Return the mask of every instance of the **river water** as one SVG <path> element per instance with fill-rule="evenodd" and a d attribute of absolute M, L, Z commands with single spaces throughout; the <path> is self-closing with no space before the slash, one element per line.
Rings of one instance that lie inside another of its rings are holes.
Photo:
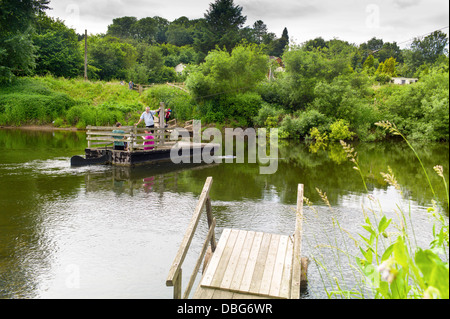
<path fill-rule="evenodd" d="M 410 149 L 401 141 L 354 145 L 369 192 L 365 191 L 361 178 L 353 168 L 339 144 L 315 151 L 304 143 L 280 143 L 278 169 L 274 175 L 260 175 L 258 164 L 173 165 L 169 163 L 128 168 L 106 166 L 70 167 L 70 156 L 83 154 L 86 145 L 85 132 L 0 130 L 0 280 L 0 298 L 172 298 L 172 288 L 164 286 L 167 274 L 192 214 L 206 178 L 213 176 L 211 195 L 214 216 L 217 220 L 217 238 L 225 227 L 291 235 L 294 231 L 297 183 L 305 184 L 305 195 L 314 205 L 305 205 L 304 214 L 302 255 L 310 258 L 307 287 L 301 298 L 325 298 L 335 276 L 349 290 L 357 281 L 347 259 L 328 246 L 344 246 L 349 252 L 357 254 L 357 245 L 350 244 L 363 232 L 364 213 L 382 212 L 393 219 L 391 234 L 395 236 L 395 225 L 406 219 L 415 243 L 426 249 L 431 239 L 432 220 L 427 211 L 434 198 L 419 164 Z M 430 175 L 439 203 L 446 207 L 444 186 L 433 170 L 433 165 L 442 164 L 448 181 L 449 143 L 423 143 L 414 145 Z M 206 216 L 203 216 L 183 267 L 183 284 L 185 288 L 207 231 Z M 388 172 L 389 165 L 402 188 L 400 192 L 385 182 L 379 172 Z M 330 206 L 325 204 L 316 188 L 326 193 Z M 317 260 L 325 265 L 326 271 L 318 265 Z M 448 209 L 443 209 L 448 219 Z"/>

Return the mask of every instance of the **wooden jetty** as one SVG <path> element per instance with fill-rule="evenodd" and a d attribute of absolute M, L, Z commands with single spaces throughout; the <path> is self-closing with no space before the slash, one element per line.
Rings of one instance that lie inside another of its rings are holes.
<path fill-rule="evenodd" d="M 161 103 L 159 121 L 155 121 L 156 127 L 154 128 L 120 127 L 123 133 L 112 133 L 119 128 L 115 127 L 101 126 L 87 126 L 87 136 L 88 146 L 85 150 L 85 162 L 79 155 L 71 161 L 73 166 L 82 166 L 84 161 L 87 165 L 92 164 L 96 164 L 97 159 L 102 159 L 101 163 L 123 166 L 134 166 L 153 162 L 170 160 L 171 152 L 174 146 L 189 149 L 189 156 L 193 156 L 194 152 L 198 151 L 202 152 L 207 143 L 195 143 L 189 142 L 187 146 L 185 141 L 180 141 L 181 135 L 176 140 L 170 139 L 172 131 L 177 130 L 175 119 L 166 124 L 164 120 L 164 103 Z M 114 148 L 114 142 L 122 142 L 127 144 L 127 150 L 118 150 Z M 192 135 L 192 121 L 187 121 L 185 129 Z M 143 136 L 151 135 L 154 138 L 150 140 L 144 140 Z M 144 145 L 144 141 L 154 141 L 152 145 Z M 151 133 L 144 133 L 147 129 Z M 179 152 L 180 156 L 182 152 L 180 148 Z"/>
<path fill-rule="evenodd" d="M 305 279 L 306 269 L 301 270 L 306 266 L 301 257 L 301 244 L 303 197 L 303 184 L 298 184 L 298 190 L 295 233 L 291 236 L 235 229 L 224 229 L 217 244 L 215 238 L 216 219 L 212 216 L 211 200 L 209 196 L 209 192 L 212 185 L 212 177 L 208 177 L 201 194 L 193 215 L 175 258 L 171 266 L 166 282 L 166 286 L 174 286 L 174 299 L 189 298 L 198 273 L 209 246 L 212 256 L 204 261 L 205 267 L 202 277 L 194 293 L 193 299 L 299 299 L 301 282 Z M 182 264 L 187 254 L 204 206 L 206 210 L 209 229 L 201 251 L 184 294 L 182 296 Z"/>

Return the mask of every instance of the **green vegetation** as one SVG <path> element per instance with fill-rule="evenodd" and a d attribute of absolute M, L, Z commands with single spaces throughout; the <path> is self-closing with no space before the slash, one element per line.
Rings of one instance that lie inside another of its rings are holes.
<path fill-rule="evenodd" d="M 329 298 L 365 298 L 388 299 L 449 299 L 449 265 L 448 258 L 449 236 L 448 213 L 449 202 L 447 184 L 442 165 L 434 165 L 434 170 L 443 182 L 447 196 L 446 201 L 443 205 L 437 205 L 438 201 L 432 184 L 425 168 L 415 149 L 394 124 L 386 121 L 377 123 L 377 125 L 395 135 L 401 136 L 415 155 L 422 169 L 427 181 L 427 185 L 435 197 L 433 204 L 427 211 L 433 219 L 432 239 L 428 247 L 424 248 L 418 245 L 411 214 L 397 204 L 395 211 L 397 219 L 387 217 L 387 213 L 382 211 L 382 206 L 378 199 L 370 195 L 368 203 L 363 204 L 364 223 L 358 237 L 353 236 L 332 217 L 332 225 L 343 238 L 344 245 L 337 247 L 337 241 L 330 237 L 328 243 L 322 243 L 316 246 L 332 250 L 337 263 L 347 262 L 353 275 L 354 280 L 352 285 L 348 285 L 343 279 L 342 273 L 344 265 L 338 265 L 339 274 L 330 272 L 326 262 L 321 256 L 320 248 L 313 255 L 313 259 L 319 270 L 325 290 Z M 343 148 L 354 169 L 359 172 L 366 192 L 369 193 L 365 176 L 359 163 L 358 155 L 350 145 L 341 140 Z M 384 180 L 403 196 L 403 188 L 397 180 L 391 168 L 388 166 L 388 173 L 380 173 Z M 326 195 L 323 191 L 316 188 L 319 195 L 328 207 L 333 210 Z M 307 205 L 318 215 L 318 209 L 306 198 Z M 352 248 L 354 243 L 356 251 Z"/>
<path fill-rule="evenodd" d="M 330 140 L 345 139 L 358 139 L 362 141 L 375 141 L 385 137 L 386 132 L 375 126 L 375 121 L 388 120 L 395 123 L 409 139 L 438 141 L 449 140 L 449 85 L 448 38 L 439 30 L 423 38 L 415 38 L 409 49 L 400 49 L 397 44 L 374 38 L 358 46 L 336 39 L 326 41 L 319 37 L 299 45 L 289 44 L 288 30 L 284 29 L 279 39 L 269 31 L 263 21 L 258 20 L 250 27 L 241 7 L 230 0 L 217 0 L 210 5 L 203 18 L 191 20 L 183 16 L 171 22 L 161 17 L 121 17 L 113 20 L 106 34 L 89 35 L 88 40 L 88 78 L 92 81 L 104 81 L 84 83 L 76 79 L 83 74 L 84 35 L 78 35 L 61 21 L 50 18 L 45 13 L 50 1 L 38 0 L 21 1 L 22 6 L 14 6 L 13 0 L 2 0 L 0 14 L 0 80 L 2 84 L 0 102 L 0 125 L 20 125 L 28 123 L 84 126 L 88 124 L 110 124 L 118 119 L 128 124 L 147 105 L 155 107 L 162 101 L 174 110 L 173 116 L 181 120 L 197 119 L 220 126 L 258 126 L 279 129 L 280 137 L 292 139 L 314 139 L 319 135 Z M 159 83 L 146 91 L 141 96 L 113 84 L 121 81 L 142 84 Z M 416 77 L 419 82 L 409 85 L 390 85 L 391 76 Z M 185 82 L 188 92 L 164 86 L 165 82 Z M 176 73 L 174 67 L 182 62 L 186 67 L 182 73 Z"/>
<path fill-rule="evenodd" d="M 135 121 L 143 109 L 143 105 L 140 101 L 138 92 L 128 90 L 125 86 L 103 82 L 86 82 L 74 79 L 70 80 L 61 78 L 57 79 L 50 76 L 45 77 L 23 78 L 16 79 L 13 85 L 5 86 L 0 89 L 0 125 L 16 125 L 33 124 L 40 125 L 53 123 L 56 127 L 75 126 L 82 129 L 87 125 L 113 125 L 117 120 L 126 123 Z"/>

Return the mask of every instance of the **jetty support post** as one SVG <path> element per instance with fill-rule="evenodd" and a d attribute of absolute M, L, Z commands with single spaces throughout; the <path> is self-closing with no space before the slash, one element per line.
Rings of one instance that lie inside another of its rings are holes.
<path fill-rule="evenodd" d="M 293 257 L 292 266 L 292 273 L 291 294 L 290 299 L 300 299 L 301 277 L 302 270 L 301 253 L 302 227 L 303 217 L 303 204 L 304 184 L 298 184 L 297 201 L 296 219 L 296 223 L 294 237 Z"/>

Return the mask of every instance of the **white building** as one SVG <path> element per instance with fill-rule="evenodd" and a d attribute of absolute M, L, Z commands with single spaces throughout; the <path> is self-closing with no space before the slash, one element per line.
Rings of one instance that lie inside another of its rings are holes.
<path fill-rule="evenodd" d="M 187 66 L 182 63 L 181 63 L 179 64 L 174 68 L 176 70 L 174 71 L 178 73 L 176 74 L 182 74 L 182 73 L 186 67 Z"/>
<path fill-rule="evenodd" d="M 407 84 L 411 84 L 416 82 L 419 80 L 416 78 L 410 78 L 398 77 L 394 77 L 392 78 L 391 79 L 391 83 L 401 85 Z"/>

